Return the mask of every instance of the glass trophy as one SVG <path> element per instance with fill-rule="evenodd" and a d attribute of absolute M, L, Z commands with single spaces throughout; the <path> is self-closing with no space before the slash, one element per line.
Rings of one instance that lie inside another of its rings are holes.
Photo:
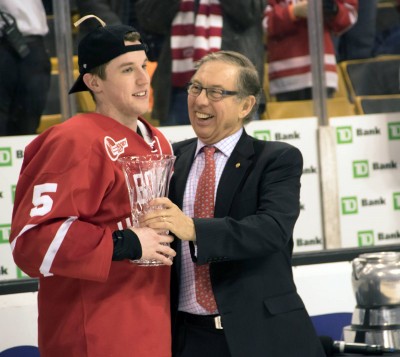
<path fill-rule="evenodd" d="M 152 199 L 160 197 L 167 197 L 168 193 L 169 185 L 173 170 L 173 165 L 175 160 L 175 156 L 162 154 L 152 154 L 141 156 L 130 156 L 119 158 L 118 161 L 122 166 L 128 190 L 132 216 L 133 227 L 139 227 L 139 217 L 149 211 L 149 203 Z M 143 266 L 154 266 L 163 265 L 158 260 L 152 260 L 138 259 L 131 262 Z M 152 209 L 160 209 L 163 207 L 152 207 Z M 170 234 L 167 231 L 160 234 Z"/>

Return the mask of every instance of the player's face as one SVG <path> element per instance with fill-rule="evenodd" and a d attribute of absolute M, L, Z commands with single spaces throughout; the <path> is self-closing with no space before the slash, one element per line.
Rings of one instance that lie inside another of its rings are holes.
<path fill-rule="evenodd" d="M 202 90 L 198 97 L 188 95 L 188 105 L 190 121 L 197 136 L 206 144 L 214 144 L 238 131 L 243 126 L 243 118 L 250 110 L 252 106 L 248 109 L 247 99 L 240 99 L 235 95 L 231 96 L 227 96 L 218 101 L 214 101 L 208 98 L 205 90 Z M 201 66 L 193 77 L 191 82 L 199 85 L 204 88 L 217 88 L 230 91 L 237 91 L 237 85 L 238 67 L 233 65 L 218 61 L 206 62 Z"/>
<path fill-rule="evenodd" d="M 147 69 L 147 58 L 144 51 L 131 51 L 115 58 L 106 66 L 106 79 L 100 80 L 101 90 L 100 96 L 97 104 L 106 109 L 106 113 L 116 119 L 129 120 L 148 111 L 149 105 L 149 96 L 150 78 Z M 140 42 L 126 42 L 127 45 L 138 44 Z"/>

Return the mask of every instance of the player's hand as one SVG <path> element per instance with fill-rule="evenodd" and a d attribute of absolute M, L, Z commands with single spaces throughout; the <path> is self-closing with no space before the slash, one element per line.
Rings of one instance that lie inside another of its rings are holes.
<path fill-rule="evenodd" d="M 169 245 L 174 239 L 171 235 L 159 234 L 152 229 L 146 227 L 140 228 L 128 227 L 135 232 L 139 239 L 141 246 L 142 250 L 142 254 L 141 259 L 150 260 L 156 260 L 166 265 L 172 265 L 172 260 L 168 257 L 175 257 L 176 253 Z"/>

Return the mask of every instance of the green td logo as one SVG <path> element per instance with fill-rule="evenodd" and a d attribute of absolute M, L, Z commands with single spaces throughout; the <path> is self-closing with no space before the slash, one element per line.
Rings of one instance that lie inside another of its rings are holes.
<path fill-rule="evenodd" d="M 15 199 L 15 197 L 16 185 L 11 185 L 11 195 L 12 203 L 14 203 Z"/>
<path fill-rule="evenodd" d="M 369 177 L 369 167 L 368 160 L 362 160 L 358 161 L 353 161 L 353 177 L 356 178 L 364 178 Z"/>
<path fill-rule="evenodd" d="M 337 127 L 336 130 L 337 143 L 340 144 L 348 144 L 353 142 L 353 138 L 352 127 L 350 126 L 345 126 L 341 127 Z"/>
<path fill-rule="evenodd" d="M 1 225 L 0 226 L 0 244 L 3 243 L 9 243 L 9 239 L 11 230 L 11 228 L 10 224 L 3 224 Z"/>
<path fill-rule="evenodd" d="M 371 229 L 370 231 L 360 231 L 357 233 L 358 237 L 358 245 L 359 247 L 368 246 L 373 246 L 374 244 L 374 233 Z"/>
<path fill-rule="evenodd" d="M 256 139 L 267 141 L 271 141 L 271 134 L 270 130 L 255 130 L 253 134 L 253 137 L 258 138 Z"/>
<path fill-rule="evenodd" d="M 356 196 L 352 196 L 354 197 L 343 197 L 341 200 L 341 204 L 342 214 L 344 215 L 353 214 L 357 214 L 358 212 L 358 201 Z"/>
<path fill-rule="evenodd" d="M 11 148 L 9 147 L 0 147 L 0 167 L 3 166 L 11 166 L 12 164 Z"/>
<path fill-rule="evenodd" d="M 389 140 L 400 140 L 400 122 L 390 122 L 392 123 L 388 123 L 388 136 Z"/>
<path fill-rule="evenodd" d="M 400 192 L 394 192 L 393 195 L 393 204 L 394 210 L 400 210 Z"/>
<path fill-rule="evenodd" d="M 23 272 L 20 268 L 16 267 L 17 277 L 19 279 L 29 278 L 29 276 Z"/>

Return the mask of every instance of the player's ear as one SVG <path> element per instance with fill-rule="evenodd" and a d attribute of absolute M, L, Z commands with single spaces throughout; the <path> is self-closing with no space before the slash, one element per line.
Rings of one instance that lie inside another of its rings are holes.
<path fill-rule="evenodd" d="M 85 73 L 83 77 L 83 80 L 86 86 L 93 92 L 99 92 L 100 88 L 100 80 L 98 76 L 94 74 L 90 73 Z"/>

